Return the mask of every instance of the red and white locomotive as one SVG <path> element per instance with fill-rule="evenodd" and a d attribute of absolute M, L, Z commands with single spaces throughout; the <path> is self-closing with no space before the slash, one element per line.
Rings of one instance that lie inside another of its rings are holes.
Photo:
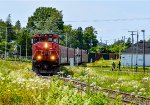
<path fill-rule="evenodd" d="M 59 46 L 60 38 L 58 35 L 54 34 L 37 34 L 32 37 L 32 69 L 37 73 L 55 73 L 57 67 L 59 67 L 59 65 L 68 64 L 69 64 L 70 57 L 74 59 L 74 63 L 83 63 L 88 62 L 88 55 L 86 51 L 84 50 L 77 49 L 65 47 L 60 45 Z"/>

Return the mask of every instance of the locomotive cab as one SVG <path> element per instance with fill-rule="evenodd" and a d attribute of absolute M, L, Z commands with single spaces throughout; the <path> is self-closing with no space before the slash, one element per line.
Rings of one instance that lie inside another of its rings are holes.
<path fill-rule="evenodd" d="M 60 37 L 58 35 L 52 34 L 37 34 L 32 37 L 32 65 L 33 71 L 40 72 L 42 72 L 43 70 L 44 73 L 53 72 L 53 69 L 51 69 L 55 66 L 58 66 L 59 62 L 59 41 Z"/>

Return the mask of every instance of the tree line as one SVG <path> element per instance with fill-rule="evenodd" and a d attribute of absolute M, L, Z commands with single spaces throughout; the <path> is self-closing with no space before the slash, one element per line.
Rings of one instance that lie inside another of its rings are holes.
<path fill-rule="evenodd" d="M 75 48 L 77 48 L 77 47 L 81 49 L 87 50 L 94 53 L 97 52 L 106 53 L 111 52 L 115 53 L 119 53 L 119 49 L 122 52 L 124 49 L 131 46 L 131 39 L 129 38 L 126 43 L 122 40 L 119 40 L 113 44 L 109 46 L 103 43 L 98 42 L 97 37 L 97 33 L 96 29 L 92 26 L 88 26 L 84 29 L 81 27 L 76 28 L 78 29 L 74 29 L 71 24 L 68 25 L 64 24 L 62 11 L 57 10 L 56 8 L 48 7 L 40 7 L 35 10 L 35 11 L 32 16 L 28 17 L 27 27 L 21 27 L 21 25 L 20 20 L 16 21 L 15 25 L 12 25 L 11 18 L 11 14 L 9 14 L 6 20 L 7 21 L 0 20 L 0 52 L 4 54 L 5 49 L 5 45 L 7 42 L 7 52 L 12 52 L 19 51 L 19 50 L 18 46 L 16 51 L 15 49 L 17 45 L 21 45 L 22 55 L 25 56 L 26 54 L 26 50 L 27 48 L 28 56 L 31 56 L 32 51 L 31 49 L 32 45 L 31 43 L 31 39 L 34 34 L 43 34 L 54 33 L 59 35 L 61 39 L 61 40 L 60 44 L 64 46 Z"/>

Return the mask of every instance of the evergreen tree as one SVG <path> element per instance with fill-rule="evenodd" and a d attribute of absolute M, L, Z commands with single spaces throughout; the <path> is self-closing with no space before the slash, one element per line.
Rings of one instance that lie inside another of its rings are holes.
<path fill-rule="evenodd" d="M 7 41 L 9 42 L 13 40 L 15 40 L 16 37 L 14 32 L 13 31 L 11 21 L 11 15 L 9 14 L 6 20 L 6 24 L 7 32 Z"/>
<path fill-rule="evenodd" d="M 132 47 L 131 46 L 132 44 L 130 36 L 127 40 L 127 42 L 125 44 L 126 48 Z"/>
<path fill-rule="evenodd" d="M 15 29 L 20 30 L 21 28 L 21 24 L 19 20 L 15 23 Z"/>

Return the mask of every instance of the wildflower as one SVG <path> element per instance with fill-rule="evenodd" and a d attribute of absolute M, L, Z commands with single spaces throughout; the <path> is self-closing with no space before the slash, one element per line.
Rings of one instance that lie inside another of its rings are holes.
<path fill-rule="evenodd" d="M 131 95 L 135 95 L 135 93 L 133 92 L 131 92 Z"/>
<path fill-rule="evenodd" d="M 139 87 L 136 85 L 133 87 L 136 89 Z"/>
<path fill-rule="evenodd" d="M 120 83 L 124 81 L 124 79 L 123 78 L 119 78 L 117 82 Z"/>
<path fill-rule="evenodd" d="M 106 97 L 108 94 L 109 93 L 103 92 L 103 93 Z"/>
<path fill-rule="evenodd" d="M 34 90 L 34 87 L 31 87 L 32 90 Z"/>
<path fill-rule="evenodd" d="M 83 90 L 86 91 L 86 87 L 84 87 Z"/>
<path fill-rule="evenodd" d="M 143 92 L 138 92 L 138 95 L 141 95 L 142 93 Z"/>
<path fill-rule="evenodd" d="M 116 87 L 116 89 L 119 89 L 119 87 Z"/>
<path fill-rule="evenodd" d="M 77 88 L 80 88 L 80 85 L 76 85 Z"/>
<path fill-rule="evenodd" d="M 103 88 L 99 87 L 99 91 L 100 90 Z"/>
<path fill-rule="evenodd" d="M 0 77 L 2 77 L 2 73 L 0 73 Z"/>
<path fill-rule="evenodd" d="M 94 82 L 89 86 L 95 86 L 96 84 L 96 82 Z"/>
<path fill-rule="evenodd" d="M 148 77 L 144 77 L 143 80 L 144 81 L 148 81 L 149 78 Z"/>
<path fill-rule="evenodd" d="M 72 76 L 70 75 L 68 75 L 67 78 L 72 78 Z"/>
<path fill-rule="evenodd" d="M 0 77 L 2 78 L 0 79 L 4 81 L 6 79 L 4 77 Z"/>
<path fill-rule="evenodd" d="M 141 88 L 140 91 L 145 91 L 145 88 Z"/>

